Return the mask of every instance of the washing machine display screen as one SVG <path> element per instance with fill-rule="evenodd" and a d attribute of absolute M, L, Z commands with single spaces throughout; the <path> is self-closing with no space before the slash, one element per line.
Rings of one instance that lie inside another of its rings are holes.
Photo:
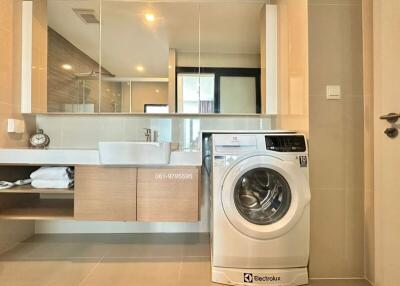
<path fill-rule="evenodd" d="M 305 152 L 306 150 L 306 142 L 304 136 L 296 135 L 285 136 L 277 135 L 270 135 L 265 137 L 266 149 L 268 150 L 280 152 Z"/>
<path fill-rule="evenodd" d="M 249 222 L 259 225 L 266 225 L 274 223 L 280 220 L 287 212 L 290 206 L 291 200 L 291 191 L 289 185 L 284 177 L 274 170 L 267 168 L 257 168 L 247 172 L 241 176 L 236 184 L 234 192 L 234 200 L 236 207 L 241 215 Z"/>

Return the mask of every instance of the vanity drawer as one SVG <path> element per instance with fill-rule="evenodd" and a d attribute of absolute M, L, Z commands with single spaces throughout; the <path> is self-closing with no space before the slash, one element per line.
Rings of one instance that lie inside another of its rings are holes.
<path fill-rule="evenodd" d="M 116 221 L 136 221 L 136 186 L 137 168 L 110 168 L 94 166 L 77 166 L 75 169 L 75 198 L 74 217 L 78 220 L 93 220 Z"/>
<path fill-rule="evenodd" d="M 187 168 L 138 168 L 137 196 L 137 217 L 138 221 L 199 221 L 199 191 L 200 169 L 196 167 L 189 167 Z"/>

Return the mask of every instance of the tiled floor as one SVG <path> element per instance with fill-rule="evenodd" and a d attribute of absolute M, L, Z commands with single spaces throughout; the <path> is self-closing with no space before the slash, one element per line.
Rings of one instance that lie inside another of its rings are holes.
<path fill-rule="evenodd" d="M 0 256 L 0 286 L 7 286 L 132 286 L 155 286 L 191 286 L 220 285 L 210 283 L 210 271 L 209 242 L 207 234 L 134 234 L 92 235 L 37 235 Z M 361 280 L 313 280 L 310 285 L 317 286 L 365 286 L 370 285 Z"/>

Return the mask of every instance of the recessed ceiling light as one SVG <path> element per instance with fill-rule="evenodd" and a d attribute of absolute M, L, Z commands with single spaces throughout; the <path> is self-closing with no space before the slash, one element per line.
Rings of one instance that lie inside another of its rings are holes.
<path fill-rule="evenodd" d="M 142 72 L 144 69 L 144 67 L 140 65 L 139 65 L 135 68 L 139 71 Z"/>
<path fill-rule="evenodd" d="M 63 64 L 62 66 L 61 64 L 61 68 L 65 70 L 72 70 L 72 66 L 69 64 Z"/>
<path fill-rule="evenodd" d="M 155 92 L 158 93 L 161 91 L 158 89 L 156 89 Z"/>
<path fill-rule="evenodd" d="M 145 16 L 146 21 L 149 22 L 153 22 L 155 21 L 155 17 L 154 14 L 150 13 L 146 13 Z"/>

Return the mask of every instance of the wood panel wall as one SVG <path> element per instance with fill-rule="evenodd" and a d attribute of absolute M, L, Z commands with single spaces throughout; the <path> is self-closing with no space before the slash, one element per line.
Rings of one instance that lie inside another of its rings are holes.
<path fill-rule="evenodd" d="M 48 27 L 48 71 L 47 75 L 48 79 L 48 112 L 65 112 L 65 104 L 80 104 L 85 103 L 94 105 L 94 111 L 109 112 L 121 111 L 122 91 L 121 83 L 115 82 L 102 81 L 101 86 L 101 101 L 99 97 L 99 89 L 100 87 L 98 78 L 87 80 L 77 77 L 78 74 L 85 74 L 99 70 L 99 64 L 83 52 L 54 30 Z M 72 70 L 66 70 L 62 68 L 63 63 L 71 66 Z M 103 68 L 102 73 L 111 73 Z"/>
<path fill-rule="evenodd" d="M 6 132 L 7 119 L 10 118 L 24 119 L 20 112 L 21 108 L 20 103 L 20 82 L 21 50 L 21 22 L 22 4 L 21 0 L 1 0 L 0 3 L 0 63 L 0 148 L 15 147 L 23 147 L 28 145 L 28 134 L 32 131 L 30 126 L 34 126 L 34 119 L 26 119 L 27 129 L 24 134 L 10 134 Z M 0 253 L 6 250 L 30 236 L 34 233 L 34 223 L 30 221 L 0 221 Z"/>
<path fill-rule="evenodd" d="M 31 107 L 31 111 L 34 113 L 42 113 L 47 111 L 47 39 L 47 0 L 33 0 L 32 31 L 32 84 Z"/>
<path fill-rule="evenodd" d="M 308 135 L 309 131 L 309 92 L 308 53 L 308 0 L 275 0 L 273 4 L 278 4 L 278 105 L 277 128 L 281 129 L 294 130 L 302 132 Z"/>

